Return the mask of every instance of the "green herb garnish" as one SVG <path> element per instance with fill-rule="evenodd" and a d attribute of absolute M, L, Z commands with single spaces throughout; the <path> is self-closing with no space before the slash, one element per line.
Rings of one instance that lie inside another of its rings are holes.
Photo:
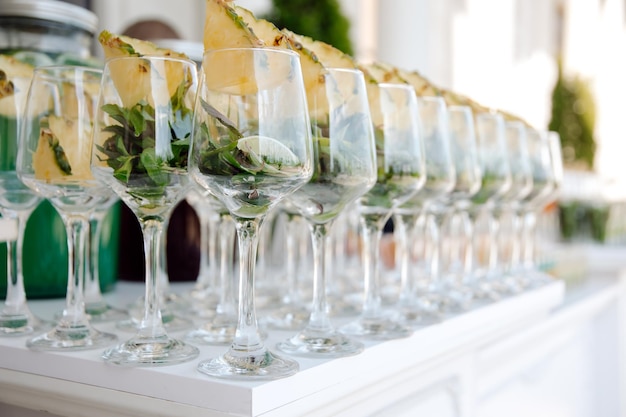
<path fill-rule="evenodd" d="M 192 111 L 184 105 L 184 99 L 188 86 L 183 82 L 171 98 L 167 112 L 172 116 L 166 121 L 155 121 L 155 108 L 146 101 L 141 101 L 129 109 L 115 104 L 106 104 L 101 109 L 118 123 L 104 127 L 104 131 L 112 134 L 98 149 L 107 158 L 98 158 L 114 170 L 113 177 L 127 184 L 133 183 L 133 187 L 164 187 L 170 182 L 169 173 L 177 169 L 186 168 L 192 127 Z M 169 142 L 157 144 L 156 136 L 165 134 L 170 138 Z"/>

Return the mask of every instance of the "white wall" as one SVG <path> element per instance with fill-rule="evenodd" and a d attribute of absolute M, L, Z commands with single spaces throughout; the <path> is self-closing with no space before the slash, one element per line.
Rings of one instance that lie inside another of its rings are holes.
<path fill-rule="evenodd" d="M 99 18 L 99 28 L 108 30 L 115 33 L 121 33 L 131 25 L 141 20 L 155 19 L 160 20 L 174 28 L 183 40 L 201 41 L 204 27 L 205 9 L 205 0 L 94 0 L 92 8 Z"/>

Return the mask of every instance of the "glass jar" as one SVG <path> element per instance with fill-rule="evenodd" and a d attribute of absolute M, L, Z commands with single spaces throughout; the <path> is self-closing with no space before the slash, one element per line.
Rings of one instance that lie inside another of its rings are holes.
<path fill-rule="evenodd" d="M 0 53 L 13 55 L 18 59 L 32 64 L 36 66 L 58 63 L 79 64 L 83 63 L 97 65 L 97 61 L 91 58 L 91 49 L 98 22 L 97 16 L 92 12 L 82 7 L 56 0 L 1 0 L 0 5 Z"/>
<path fill-rule="evenodd" d="M 101 66 L 100 62 L 91 56 L 91 51 L 98 20 L 94 13 L 77 5 L 54 0 L 0 0 L 0 54 L 11 55 L 20 60 L 36 66 L 55 64 L 68 64 L 94 66 Z M 67 243 L 64 225 L 58 213 L 47 201 L 43 201 L 31 215 L 27 224 L 23 254 L 23 270 L 27 298 L 65 297 L 67 285 Z M 107 215 L 103 223 L 100 244 L 99 275 L 102 291 L 112 289 L 118 273 L 119 207 L 119 202 Z M 6 290 L 6 246 L 3 242 L 0 246 L 0 296 L 4 298 Z M 3 123 L 11 123 L 10 116 L 0 114 L 0 133 Z M 0 140 L 15 140 L 0 135 Z"/>

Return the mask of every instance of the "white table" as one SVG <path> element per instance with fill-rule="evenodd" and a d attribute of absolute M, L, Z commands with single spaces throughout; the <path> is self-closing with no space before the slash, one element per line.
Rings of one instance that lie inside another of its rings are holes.
<path fill-rule="evenodd" d="M 226 348 L 202 346 L 199 359 L 184 364 L 155 368 L 123 368 L 106 364 L 100 358 L 100 350 L 63 353 L 32 352 L 24 347 L 25 338 L 0 338 L 0 417 L 50 416 L 31 410 L 41 410 L 61 416 L 186 416 L 229 417 L 236 416 L 291 417 L 300 416 L 438 416 L 489 417 L 493 416 L 616 417 L 624 415 L 619 393 L 623 379 L 622 332 L 618 329 L 624 326 L 624 286 L 616 273 L 594 277 L 566 291 L 562 281 L 454 316 L 438 324 L 422 328 L 406 339 L 367 344 L 364 353 L 352 357 L 332 360 L 299 359 L 301 371 L 290 378 L 264 382 L 235 382 L 211 378 L 196 371 L 197 361 L 222 353 Z M 114 292 L 105 295 L 112 304 L 124 305 L 141 293 L 142 284 L 120 282 Z M 46 314 L 61 307 L 62 300 L 30 301 L 33 311 Z M 269 332 L 268 347 L 289 336 L 290 332 Z M 102 330 L 115 331 L 113 325 L 103 325 Z"/>

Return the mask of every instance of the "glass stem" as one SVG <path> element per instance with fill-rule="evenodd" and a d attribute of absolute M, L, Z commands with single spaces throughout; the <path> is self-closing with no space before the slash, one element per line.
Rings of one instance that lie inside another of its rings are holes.
<path fill-rule="evenodd" d="M 239 275 L 239 300 L 238 323 L 233 342 L 230 349 L 231 354 L 237 355 L 255 353 L 262 354 L 266 350 L 262 342 L 261 336 L 258 330 L 257 320 L 255 311 L 254 290 L 255 271 L 257 254 L 259 243 L 259 229 L 263 219 L 255 219 L 235 218 L 240 256 Z"/>
<path fill-rule="evenodd" d="M 498 255 L 499 250 L 498 246 L 498 242 L 500 219 L 500 209 L 489 208 L 487 213 L 488 231 L 488 253 L 487 272 L 490 277 L 494 278 L 499 266 L 498 263 L 499 262 Z"/>
<path fill-rule="evenodd" d="M 17 223 L 17 240 L 7 242 L 7 289 L 4 309 L 4 313 L 13 314 L 20 314 L 26 306 L 26 298 L 23 273 L 22 268 L 22 253 L 25 231 L 27 220 L 34 208 L 29 210 L 17 211 L 14 218 Z"/>
<path fill-rule="evenodd" d="M 144 241 L 145 263 L 145 272 L 146 278 L 145 288 L 144 315 L 139 327 L 138 337 L 151 338 L 161 337 L 166 335 L 162 320 L 160 308 L 161 291 L 160 287 L 162 280 L 160 277 L 162 274 L 160 263 L 162 262 L 162 253 L 164 246 L 162 242 L 164 226 L 164 222 L 156 218 L 140 220 Z"/>
<path fill-rule="evenodd" d="M 523 239 L 523 219 L 519 211 L 520 210 L 513 210 L 512 214 L 512 243 L 510 259 L 510 269 L 514 271 L 518 270 L 520 266 L 522 257 Z"/>
<path fill-rule="evenodd" d="M 329 223 L 324 224 L 310 224 L 312 241 L 313 263 L 313 297 L 312 310 L 307 328 L 313 330 L 320 332 L 329 332 L 333 330 L 327 313 L 328 311 L 326 294 L 327 266 L 326 262 L 328 253 L 326 248 L 329 241 L 329 236 L 328 232 L 330 227 Z"/>
<path fill-rule="evenodd" d="M 426 259 L 430 260 L 429 265 L 429 285 L 432 291 L 439 290 L 442 284 L 441 280 L 440 267 L 440 220 L 438 215 L 429 210 L 425 210 L 425 228 L 426 232 L 425 237 L 426 241 L 425 246 Z"/>
<path fill-rule="evenodd" d="M 85 312 L 84 293 L 84 280 L 86 271 L 84 262 L 86 249 L 88 245 L 89 233 L 89 222 L 87 218 L 79 215 L 65 215 L 64 220 L 67 229 L 68 243 L 68 282 L 65 308 L 62 313 L 63 319 L 62 321 L 68 323 L 72 326 L 88 325 L 88 320 Z"/>
<path fill-rule="evenodd" d="M 301 216 L 289 213 L 287 215 L 285 240 L 286 244 L 286 279 L 287 292 L 283 299 L 283 303 L 296 306 L 299 302 L 298 283 L 298 264 L 297 260 L 300 249 L 300 236 Z"/>
<path fill-rule="evenodd" d="M 236 312 L 235 303 L 235 299 L 233 289 L 233 262 L 235 238 L 235 228 L 233 224 L 232 219 L 228 213 L 220 216 L 222 220 L 218 222 L 219 232 L 219 244 L 220 262 L 219 275 L 220 281 L 219 286 L 220 290 L 219 301 L 217 307 L 217 314 L 222 314 L 234 316 Z"/>
<path fill-rule="evenodd" d="M 394 214 L 394 225 L 395 243 L 398 245 L 396 253 L 400 262 L 400 287 L 399 300 L 401 304 L 410 302 L 417 296 L 417 281 L 415 278 L 416 274 L 412 274 L 411 267 L 411 251 L 408 242 L 408 236 L 412 236 L 417 224 L 419 213 L 403 214 L 398 213 Z"/>
<path fill-rule="evenodd" d="M 200 260 L 198 278 L 196 285 L 197 289 L 212 289 L 216 288 L 216 280 L 218 275 L 217 268 L 217 230 L 220 216 L 216 214 L 214 210 L 209 207 L 203 207 L 198 209 L 198 214 L 200 225 Z"/>
<path fill-rule="evenodd" d="M 385 215 L 362 213 L 361 219 L 363 246 L 364 280 L 364 295 L 362 316 L 365 318 L 379 318 L 381 314 L 380 273 L 380 242 L 384 225 L 389 216 Z"/>
<path fill-rule="evenodd" d="M 535 234 L 536 220 L 537 218 L 536 213 L 531 210 L 526 213 L 524 217 L 524 223 L 522 227 L 524 228 L 523 259 L 523 265 L 526 270 L 531 270 L 536 267 L 535 262 Z"/>
<path fill-rule="evenodd" d="M 104 303 L 100 287 L 99 272 L 99 247 L 102 230 L 102 221 L 106 215 L 106 211 L 96 211 L 91 217 L 89 223 L 89 231 L 90 237 L 87 241 L 87 247 L 85 253 L 85 268 L 86 272 L 85 289 L 85 302 L 89 310 L 89 304 L 95 304 Z"/>
<path fill-rule="evenodd" d="M 456 213 L 460 219 L 462 235 L 461 237 L 462 241 L 462 248 L 463 276 L 463 280 L 467 282 L 471 280 L 474 266 L 474 246 L 473 244 L 474 224 L 468 211 L 466 210 L 461 210 Z"/>

